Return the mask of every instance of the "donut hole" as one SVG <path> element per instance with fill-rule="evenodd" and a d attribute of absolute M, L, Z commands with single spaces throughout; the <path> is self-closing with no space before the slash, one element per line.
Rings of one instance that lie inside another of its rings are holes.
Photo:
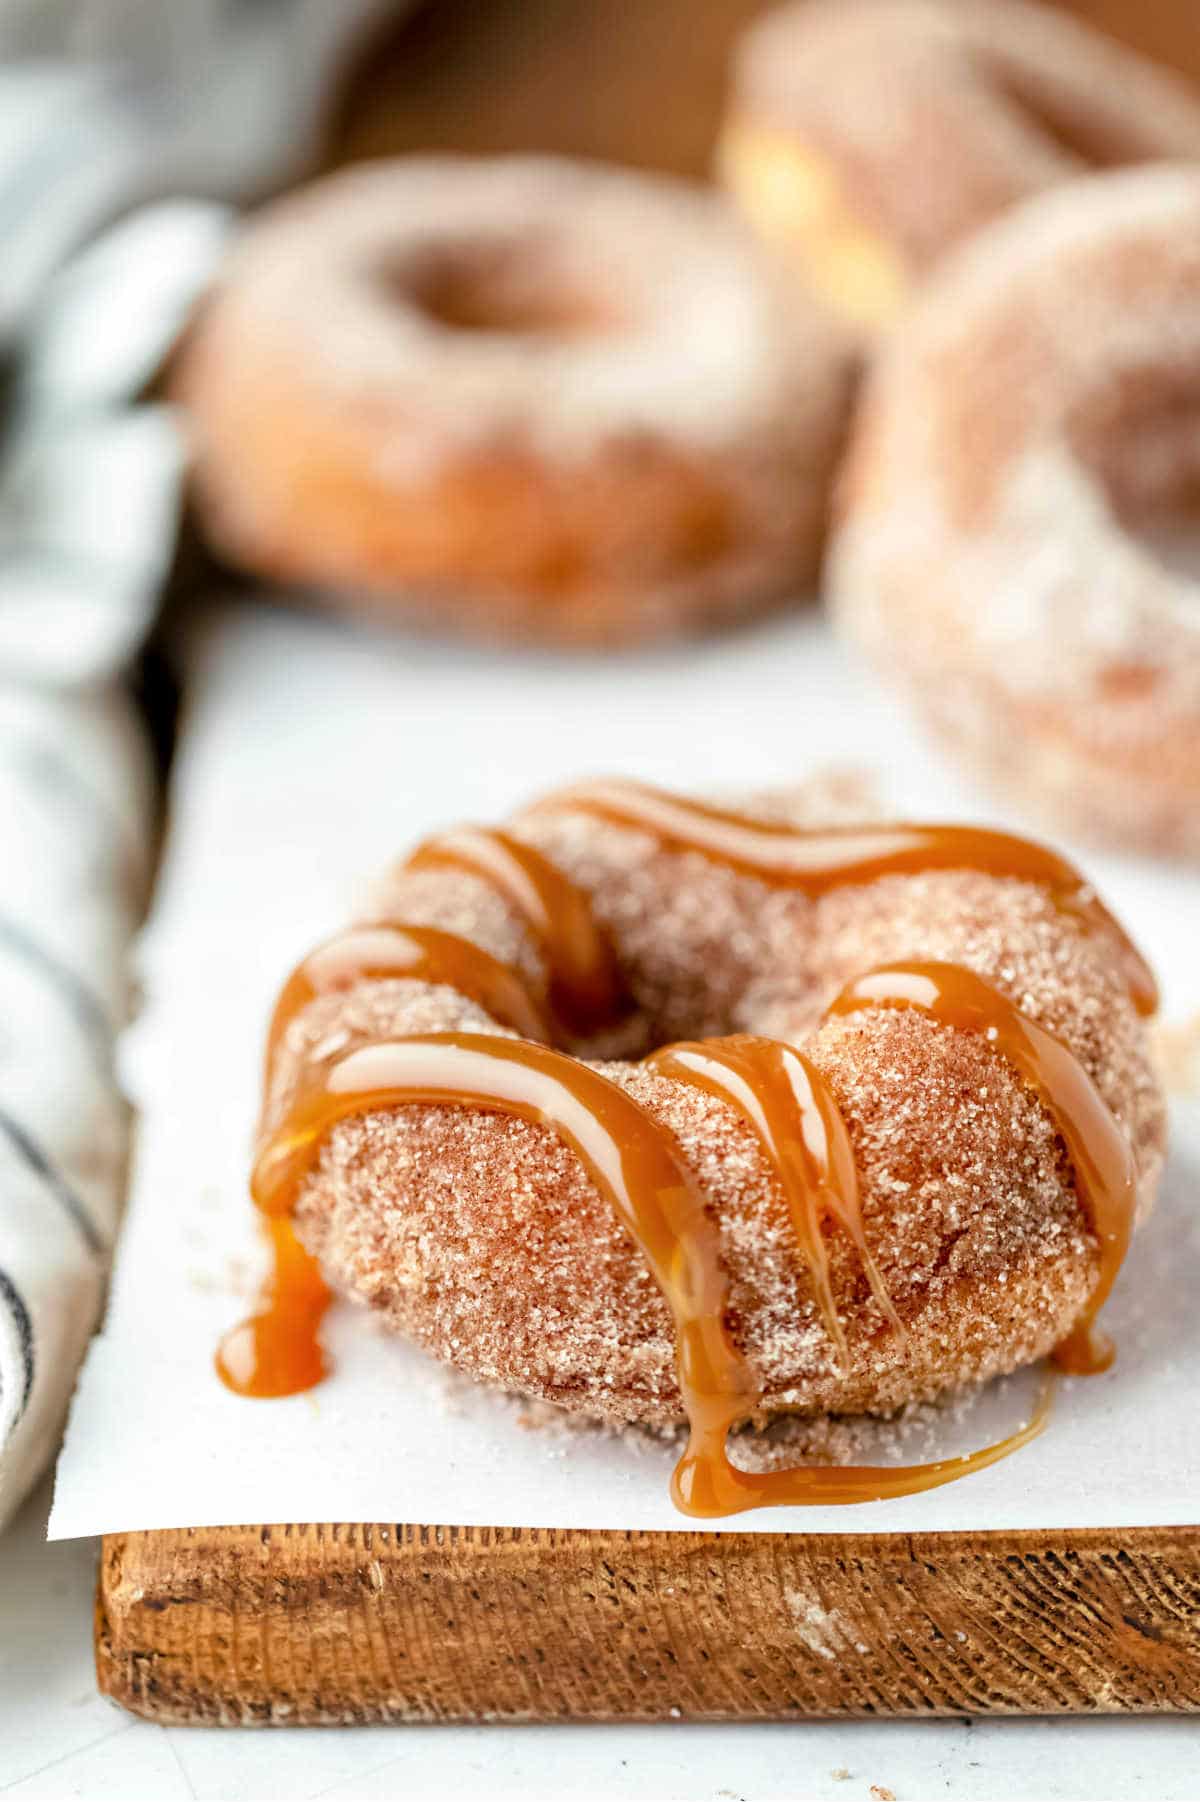
<path fill-rule="evenodd" d="M 1193 518 L 1150 522 L 1131 528 L 1130 534 L 1159 568 L 1175 579 L 1181 578 L 1200 590 L 1200 497 L 1197 497 L 1197 510 Z"/>
<path fill-rule="evenodd" d="M 699 922 L 674 916 L 678 923 L 669 950 L 647 938 L 634 947 L 624 938 L 622 967 L 627 1005 L 618 1018 L 588 1041 L 559 1042 L 557 1048 L 585 1058 L 641 1060 L 679 1041 L 706 1041 L 744 1034 L 802 1042 L 820 1026 L 823 1008 L 839 985 L 823 983 L 803 958 L 792 952 L 790 963 L 780 964 L 780 933 L 762 932 L 745 916 L 709 934 Z M 713 906 L 714 919 L 721 913 L 719 896 Z"/>
<path fill-rule="evenodd" d="M 449 333 L 570 340 L 611 334 L 629 324 L 610 303 L 571 272 L 555 267 L 545 245 L 532 239 L 526 243 L 447 245 L 428 252 L 414 265 L 385 271 L 385 281 L 395 298 L 418 311 L 430 324 Z"/>
<path fill-rule="evenodd" d="M 1112 169 L 1146 158 L 1144 133 L 1134 123 L 1124 124 L 1110 108 L 1101 113 L 1077 93 L 1039 82 L 1032 70 L 989 63 L 986 80 L 989 88 L 1004 99 L 1019 118 L 1048 146 L 1058 150 L 1066 160 L 1096 170 Z"/>
<path fill-rule="evenodd" d="M 1122 529 L 1165 571 L 1194 583 L 1200 580 L 1200 370 L 1193 373 L 1176 368 L 1168 374 L 1134 369 L 1089 396 L 1076 410 L 1069 430 L 1073 449 L 1101 487 Z"/>

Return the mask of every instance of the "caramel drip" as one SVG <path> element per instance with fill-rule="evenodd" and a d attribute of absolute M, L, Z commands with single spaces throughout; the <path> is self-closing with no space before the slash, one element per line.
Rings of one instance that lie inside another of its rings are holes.
<path fill-rule="evenodd" d="M 275 1398 L 306 1391 L 316 1386 L 329 1371 L 319 1338 L 319 1327 L 332 1298 L 316 1262 L 300 1244 L 286 1215 L 265 1221 L 271 1249 L 271 1270 L 254 1314 L 224 1334 L 215 1357 L 216 1370 L 224 1385 L 244 1397 Z"/>
<path fill-rule="evenodd" d="M 251 1185 L 256 1201 L 269 1216 L 286 1216 L 315 1162 L 323 1136 L 336 1121 L 355 1113 L 416 1103 L 487 1108 L 549 1127 L 573 1150 L 644 1255 L 674 1317 L 679 1384 L 690 1427 L 687 1447 L 672 1476 L 672 1497 L 683 1513 L 714 1518 L 762 1506 L 868 1501 L 930 1489 L 998 1461 L 1031 1440 L 1046 1424 L 1048 1397 L 1021 1431 L 968 1456 L 907 1467 L 804 1468 L 762 1473 L 745 1472 L 730 1463 L 726 1445 L 729 1429 L 760 1411 L 763 1393 L 726 1326 L 730 1297 L 716 1224 L 708 1216 L 704 1196 L 667 1131 L 618 1086 L 584 1063 L 543 1046 L 484 1034 L 438 1034 L 367 1046 L 324 1065 L 257 1158 Z"/>
<path fill-rule="evenodd" d="M 479 1004 L 487 1013 L 522 1036 L 542 1040 L 552 1036 L 549 1018 L 518 973 L 465 938 L 432 927 L 358 927 L 334 937 L 308 955 L 289 976 L 276 1005 L 267 1039 L 265 1088 L 269 1081 L 278 1047 L 291 1022 L 317 995 L 349 988 L 362 980 L 405 979 L 449 986 Z"/>
<path fill-rule="evenodd" d="M 740 1034 L 728 1038 L 666 1046 L 644 1060 L 666 1077 L 699 1089 L 731 1105 L 753 1129 L 784 1190 L 797 1245 L 808 1268 L 824 1323 L 845 1368 L 849 1352 L 832 1293 L 822 1217 L 831 1215 L 856 1246 L 878 1305 L 897 1332 L 904 1331 L 866 1242 L 853 1149 L 843 1117 L 823 1075 L 804 1053 L 783 1041 Z"/>
<path fill-rule="evenodd" d="M 1159 1000 L 1154 976 L 1138 950 L 1077 869 L 1048 848 L 1011 834 L 978 827 L 908 824 L 888 824 L 800 829 L 784 823 L 761 821 L 629 781 L 600 780 L 575 785 L 538 803 L 538 808 L 573 809 L 646 832 L 671 850 L 688 851 L 774 886 L 792 887 L 814 897 L 841 886 L 870 883 L 885 876 L 957 869 L 1034 883 L 1046 889 L 1060 911 L 1109 936 L 1117 948 L 1132 999 L 1141 1015 L 1154 1014 Z"/>
<path fill-rule="evenodd" d="M 624 989 L 609 939 L 594 917 L 590 897 L 541 854 L 503 830 L 465 828 L 431 839 L 417 849 L 405 866 L 410 871 L 449 867 L 464 870 L 488 883 L 519 913 L 534 938 L 546 968 L 550 1005 L 566 1036 L 583 1038 L 617 1019 L 625 1007 Z"/>
<path fill-rule="evenodd" d="M 1097 1316 L 1110 1292 L 1131 1240 L 1136 1211 L 1136 1172 L 1130 1146 L 1088 1073 L 1062 1042 L 1028 1017 L 988 983 L 963 966 L 933 961 L 886 965 L 857 978 L 832 1002 L 828 1016 L 846 1015 L 867 1008 L 908 1006 L 945 1025 L 981 1035 L 1000 1052 L 1038 1095 L 1053 1120 L 1073 1166 L 1079 1198 L 1100 1246 L 1100 1276 L 1082 1319 L 1055 1351 L 1055 1362 L 1073 1374 L 1092 1374 L 1108 1368 L 1115 1354 L 1112 1344 L 1095 1326 Z"/>

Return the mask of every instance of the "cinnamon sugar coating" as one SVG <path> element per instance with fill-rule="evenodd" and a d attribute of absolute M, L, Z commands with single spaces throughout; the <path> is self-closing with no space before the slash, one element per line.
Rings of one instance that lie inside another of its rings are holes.
<path fill-rule="evenodd" d="M 511 828 L 586 888 L 614 940 L 636 1009 L 609 1042 L 577 1045 L 670 1131 L 709 1199 L 730 1276 L 733 1331 L 763 1387 L 765 1411 L 884 1412 L 1025 1364 L 1049 1350 L 1075 1322 L 1098 1276 L 1099 1256 L 1061 1143 L 1045 1108 L 987 1041 L 905 1011 L 877 1009 L 817 1025 L 824 1007 L 847 980 L 876 962 L 900 958 L 961 960 L 1065 1040 L 1130 1136 L 1148 1202 L 1165 1146 L 1163 1101 L 1110 944 L 1059 913 L 1039 887 L 963 871 L 887 879 L 809 899 L 659 846 L 644 833 L 560 806 L 518 816 Z M 338 1289 L 377 1310 L 384 1323 L 475 1378 L 608 1419 L 663 1426 L 681 1419 L 671 1317 L 640 1253 L 573 1155 L 551 1130 L 468 1107 L 403 1106 L 344 1119 L 331 1129 L 295 1207 L 296 1229 Z M 752 1133 L 726 1104 L 632 1062 L 657 1043 L 735 1030 L 799 1039 L 831 1084 L 850 1131 L 859 1168 L 865 1233 L 908 1335 L 902 1342 L 880 1313 L 846 1235 L 828 1233 L 832 1286 L 849 1345 L 849 1368 L 838 1369 L 776 1178 Z M 311 1064 L 377 1037 L 455 1030 L 502 1032 L 476 1005 L 446 987 L 389 979 L 318 997 L 294 1020 L 281 1046 L 263 1123 L 277 1124 Z M 456 930 L 539 977 L 538 953 L 519 922 L 486 886 L 458 872 L 396 873 L 382 885 L 377 914 Z M 795 793 L 771 809 L 812 824 L 811 804 Z"/>
<path fill-rule="evenodd" d="M 868 383 L 855 434 L 828 571 L 835 613 L 848 632 L 911 693 L 939 730 L 1023 801 L 1080 833 L 1193 857 L 1200 855 L 1200 593 L 1194 576 L 1169 565 L 1152 533 L 1193 514 L 1200 487 L 1200 167 L 1162 166 L 1087 178 L 1029 203 L 986 231 L 943 269 L 892 339 Z"/>
<path fill-rule="evenodd" d="M 677 182 L 555 159 L 406 158 L 338 173 L 274 205 L 245 230 L 191 335 L 177 385 L 191 429 L 197 497 L 209 536 L 228 557 L 268 577 L 320 590 L 327 601 L 478 636 L 616 645 L 750 614 L 802 592 L 815 576 L 849 409 L 851 362 L 844 336 L 818 306 L 782 292 L 753 238 L 713 197 Z"/>

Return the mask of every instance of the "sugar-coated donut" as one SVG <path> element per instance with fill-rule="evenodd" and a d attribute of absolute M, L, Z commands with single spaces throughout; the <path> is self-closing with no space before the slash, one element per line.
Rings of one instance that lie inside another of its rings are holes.
<path fill-rule="evenodd" d="M 751 221 L 803 269 L 816 288 L 862 328 L 888 324 L 917 282 L 946 250 L 1010 205 L 1086 170 L 1158 159 L 1200 159 L 1200 100 L 1182 81 L 1077 21 L 1023 0 L 803 0 L 771 12 L 749 29 L 737 61 L 734 89 L 717 157 L 725 183 Z"/>
<path fill-rule="evenodd" d="M 624 1005 L 608 1028 L 558 1042 L 635 1104 L 699 1188 L 730 1288 L 725 1323 L 755 1375 L 763 1411 L 886 1411 L 1036 1359 L 1070 1332 L 1099 1282 L 1098 1224 L 1084 1212 L 1059 1118 L 1008 1058 L 1003 1032 L 962 1029 L 911 1009 L 862 1001 L 826 1013 L 832 999 L 869 969 L 958 967 L 1028 1030 L 1054 1036 L 1055 1055 L 1127 1151 L 1146 1207 L 1163 1157 L 1164 1113 L 1116 929 L 1081 889 L 1054 890 L 1062 872 L 1047 852 L 991 834 L 980 856 L 937 829 L 871 827 L 822 845 L 787 828 L 815 825 L 812 800 L 794 792 L 759 798 L 743 820 L 621 785 L 592 785 L 521 812 L 504 833 L 438 841 L 387 879 L 374 917 L 461 938 L 516 973 L 551 1007 L 544 935 L 530 930 L 530 898 L 514 906 L 513 864 L 547 865 L 584 897 L 617 969 Z M 328 1123 L 290 1201 L 297 1231 L 337 1288 L 373 1307 L 387 1324 L 478 1379 L 599 1416 L 654 1425 L 678 1421 L 682 1408 L 672 1316 L 643 1254 L 569 1143 L 548 1125 L 474 1106 L 377 1103 Z M 520 1049 L 512 1028 L 448 981 L 413 980 L 392 962 L 378 924 L 342 964 L 341 979 L 295 992 L 276 1041 L 263 1118 L 267 1158 L 294 1154 L 305 1095 L 365 1058 L 446 1042 Z M 764 1143 L 731 1104 L 637 1059 L 680 1037 L 746 1051 L 746 1038 L 763 1034 L 803 1049 L 846 1127 L 860 1185 L 862 1236 L 820 1228 L 843 1357 Z M 771 857 L 885 856 L 873 880 L 845 872 L 816 892 L 750 873 L 764 844 Z M 736 857 L 695 848 L 687 835 L 690 819 L 729 838 Z M 916 835 L 914 858 L 891 857 L 892 833 Z"/>
<path fill-rule="evenodd" d="M 236 562 L 270 577 L 321 590 L 337 603 L 491 637 L 616 645 L 742 616 L 800 593 L 815 573 L 848 406 L 850 364 L 843 335 L 817 307 L 782 294 L 751 234 L 714 198 L 681 183 L 555 159 L 404 159 L 339 173 L 269 209 L 247 228 L 192 332 L 177 386 L 190 422 L 199 510 L 215 545 Z"/>
<path fill-rule="evenodd" d="M 1200 855 L 1200 593 L 1194 579 L 1171 567 L 1145 533 L 1193 510 L 1200 490 L 1200 168 L 1162 167 L 1091 177 L 1031 202 L 982 234 L 944 270 L 898 332 L 868 383 L 844 487 L 843 515 L 830 556 L 829 580 L 836 616 L 948 738 L 1027 804 L 1088 835 L 1188 856 Z"/>

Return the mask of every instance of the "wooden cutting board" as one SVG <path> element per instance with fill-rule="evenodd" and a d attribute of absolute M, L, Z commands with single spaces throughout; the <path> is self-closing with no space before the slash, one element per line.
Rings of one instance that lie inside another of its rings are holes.
<path fill-rule="evenodd" d="M 130 1710 L 162 1723 L 335 1724 L 419 1721 L 712 1720 L 874 1716 L 1186 1712 L 1200 1711 L 1200 1527 L 1121 1531 L 868 1535 L 565 1532 L 399 1526 L 320 1525 L 199 1529 L 123 1534 L 104 1539 L 94 1635 L 100 1688 Z"/>

